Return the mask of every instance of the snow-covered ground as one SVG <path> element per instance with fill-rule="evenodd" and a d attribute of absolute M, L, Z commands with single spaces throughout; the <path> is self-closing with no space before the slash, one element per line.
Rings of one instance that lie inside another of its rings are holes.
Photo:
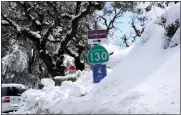
<path fill-rule="evenodd" d="M 62 86 L 58 86 L 44 87 L 43 90 L 36 90 L 32 89 L 25 92 L 22 96 L 22 98 L 25 103 L 15 114 L 24 113 L 47 113 L 54 114 L 52 113 L 63 114 L 122 114 L 126 113 L 135 114 L 150 114 L 155 113 L 176 114 L 180 114 L 180 31 L 180 27 L 172 38 L 172 42 L 179 44 L 173 48 L 169 47 L 166 49 L 163 48 L 164 43 L 163 39 L 165 31 L 163 27 L 158 25 L 153 22 L 146 28 L 144 34 L 142 35 L 142 39 L 135 44 L 127 54 L 115 68 L 98 84 L 92 84 L 92 72 L 84 71 L 79 78 L 76 83 L 68 82 L 63 82 Z M 168 11 L 164 12 L 163 16 L 166 16 L 168 23 L 172 22 L 179 18 L 180 20 L 180 3 L 171 7 Z M 171 14 L 168 12 L 172 12 Z M 84 96 L 82 95 L 87 94 Z"/>

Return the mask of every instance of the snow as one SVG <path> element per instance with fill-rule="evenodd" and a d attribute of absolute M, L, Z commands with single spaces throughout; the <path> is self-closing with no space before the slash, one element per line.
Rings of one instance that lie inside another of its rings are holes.
<path fill-rule="evenodd" d="M 12 47 L 12 51 L 8 52 L 8 54 L 4 57 L 2 59 L 2 74 L 4 74 L 8 71 L 12 71 L 21 72 L 27 68 L 28 66 L 28 60 L 26 52 L 23 51 L 19 45 L 15 44 Z"/>
<path fill-rule="evenodd" d="M 14 87 L 27 89 L 28 87 L 22 84 L 18 84 L 12 83 L 10 84 L 3 84 L 0 86 L 5 87 Z"/>
<path fill-rule="evenodd" d="M 78 72 L 77 70 L 75 74 L 69 74 L 65 76 L 67 77 L 63 76 L 57 76 L 53 78 L 55 79 L 64 80 L 70 78 L 76 78 L 77 79 L 80 75 L 80 71 L 78 69 Z"/>
<path fill-rule="evenodd" d="M 74 63 L 74 58 L 66 54 L 64 54 L 64 58 L 63 65 L 66 66 L 70 65 L 74 65 L 73 61 Z"/>
<path fill-rule="evenodd" d="M 165 49 L 162 46 L 164 42 L 163 38 L 165 31 L 163 27 L 153 23 L 150 23 L 141 38 L 133 47 L 130 47 L 130 50 L 125 49 L 125 52 L 128 52 L 117 66 L 103 79 L 101 81 L 99 84 L 94 84 L 90 82 L 92 78 L 92 72 L 85 71 L 81 73 L 78 80 L 75 82 L 65 81 L 60 87 L 56 86 L 52 87 L 53 88 L 46 87 L 41 90 L 34 90 L 32 89 L 25 92 L 22 97 L 26 101 L 25 105 L 20 108 L 16 113 L 29 113 L 33 114 L 40 110 L 48 110 L 48 113 L 61 114 L 129 114 L 180 114 L 180 44 L 178 44 L 178 38 L 180 38 L 180 30 L 179 28 L 171 40 L 179 45 Z M 168 10 L 179 10 L 180 4 L 177 8 L 177 4 Z M 82 96 L 82 94 L 86 96 Z"/>
<path fill-rule="evenodd" d="M 10 23 L 14 26 L 15 26 L 18 32 L 22 31 L 21 30 L 21 27 L 15 22 L 12 20 L 8 18 L 6 19 L 8 20 L 3 20 L 9 22 Z M 6 17 L 6 16 L 5 15 L 5 17 Z"/>
<path fill-rule="evenodd" d="M 66 33 L 70 35 L 72 31 L 72 29 L 71 29 Z"/>
<path fill-rule="evenodd" d="M 80 72 L 82 71 L 76 71 L 76 73 L 74 74 L 69 74 L 66 76 L 59 76 L 53 77 L 58 80 L 58 79 L 61 80 L 71 78 L 75 78 L 78 80 L 75 82 L 68 81 L 69 82 L 67 83 L 73 84 L 75 84 L 85 88 L 86 92 L 89 92 L 92 88 L 93 90 L 93 88 L 96 84 L 93 83 L 93 78 L 92 74 L 93 75 L 92 71 L 88 70 L 89 71 L 83 70 L 85 71 Z M 67 85 L 67 84 L 66 85 L 67 81 L 65 81 L 65 84 L 63 81 L 63 83 L 60 87 L 64 89 L 66 89 Z M 112 70 L 107 68 L 108 75 L 109 74 L 110 74 Z"/>
<path fill-rule="evenodd" d="M 59 88 L 63 90 L 64 89 L 71 89 L 68 94 L 68 98 L 75 98 L 80 97 L 86 94 L 87 93 L 85 88 L 75 82 L 74 84 L 72 81 L 65 81 L 61 84 L 63 85 Z"/>
<path fill-rule="evenodd" d="M 32 48 L 31 51 L 31 55 L 33 58 L 34 54 L 33 56 L 34 52 L 33 54 L 34 50 Z"/>
<path fill-rule="evenodd" d="M 151 34 L 155 32 L 155 27 L 157 27 L 162 28 L 153 22 L 155 21 L 151 21 L 148 25 L 146 29 L 145 27 L 144 33 L 142 35 L 142 42 L 145 42 L 152 37 L 153 34 Z"/>
<path fill-rule="evenodd" d="M 52 100 L 61 99 L 63 100 L 68 98 L 71 99 L 81 97 L 85 95 L 93 89 L 97 84 L 94 84 L 93 82 L 92 71 L 88 70 L 89 71 L 81 71 L 83 72 L 78 71 L 79 74 L 72 75 L 73 76 L 80 75 L 76 78 L 78 78 L 76 82 L 68 81 L 64 81 L 61 86 L 55 86 L 51 85 L 50 87 L 45 87 L 41 90 L 30 89 L 26 91 L 26 92 L 22 94 L 21 99 L 22 99 L 20 104 L 23 106 L 19 109 L 19 113 L 25 113 L 23 112 L 30 113 L 34 112 L 36 113 L 40 107 L 44 107 L 42 106 L 49 104 L 47 103 L 51 103 Z M 44 84 L 49 84 L 49 79 L 46 79 L 46 83 L 43 83 Z M 111 69 L 108 69 L 108 75 L 111 71 Z M 72 76 L 70 75 L 66 76 L 64 76 L 64 78 L 70 76 Z M 61 77 L 59 76 L 55 77 L 58 79 Z M 42 83 L 42 79 L 41 82 Z M 25 102 L 27 103 L 24 103 Z"/>
<path fill-rule="evenodd" d="M 165 26 L 167 26 L 173 23 L 174 22 L 178 19 L 180 20 L 180 10 L 177 9 L 180 9 L 180 3 L 176 3 L 178 4 L 174 5 L 174 7 L 171 7 L 160 16 L 163 17 L 167 19 L 166 22 Z"/>
<path fill-rule="evenodd" d="M 4 24 L 9 24 L 8 21 L 4 20 L 1 20 L 1 23 Z"/>
<path fill-rule="evenodd" d="M 88 10 L 85 8 L 83 9 L 82 9 L 80 13 L 76 15 L 72 15 L 71 18 L 72 16 L 72 20 L 74 20 L 79 17 L 85 12 Z M 85 4 L 86 4 L 86 3 L 85 2 Z"/>
<path fill-rule="evenodd" d="M 149 107 L 151 112 L 152 110 L 154 114 L 155 113 L 166 113 L 170 114 L 174 113 L 178 114 L 180 110 L 180 65 L 178 62 L 180 59 L 180 53 L 178 53 L 179 49 L 178 51 L 174 52 L 173 53 L 169 60 L 164 64 L 154 73 L 149 76 L 145 81 L 145 82 L 140 85 L 136 88 L 136 90 L 143 94 L 147 94 L 142 98 L 144 99 L 139 99 L 139 103 L 144 103 L 148 109 Z M 154 80 L 158 78 L 156 77 L 159 77 L 159 80 Z M 168 106 L 164 106 L 164 108 L 161 106 L 166 105 Z M 173 68 L 174 65 L 174 70 Z M 163 81 L 165 82 L 160 82 Z M 153 85 L 151 84 L 154 83 Z M 151 101 L 149 100 L 152 99 Z"/>
<path fill-rule="evenodd" d="M 56 48 L 54 54 L 58 54 L 60 47 L 60 43 L 57 43 Z"/>
<path fill-rule="evenodd" d="M 107 66 L 111 68 L 115 67 L 118 63 L 119 63 L 125 58 L 135 45 L 134 44 L 127 48 L 121 49 L 120 46 L 112 44 L 102 44 L 107 50 L 109 54 L 113 52 L 112 56 L 111 54 L 109 60 L 107 63 Z"/>
<path fill-rule="evenodd" d="M 76 56 L 74 57 L 78 57 L 80 55 L 71 48 L 68 48 L 69 51 L 74 55 Z M 69 41 L 69 43 L 70 43 L 70 42 Z"/>
<path fill-rule="evenodd" d="M 63 31 L 62 27 L 58 27 L 55 29 L 53 29 L 53 35 L 56 36 L 60 36 L 62 34 L 59 34 Z"/>
<path fill-rule="evenodd" d="M 50 34 L 48 37 L 48 38 L 50 41 L 54 41 L 54 37 Z"/>
<path fill-rule="evenodd" d="M 35 37 L 40 39 L 41 37 L 42 36 L 38 33 L 40 32 L 36 32 L 30 31 L 31 34 L 35 36 Z"/>
<path fill-rule="evenodd" d="M 158 7 L 156 6 L 152 6 L 152 8 L 149 12 L 148 11 L 146 15 L 149 17 L 149 20 L 154 20 L 158 18 L 165 10 L 169 9 L 171 5 L 170 6 L 163 8 Z M 140 3 L 138 7 L 142 9 L 145 9 L 150 3 L 151 2 L 146 2 L 144 3 Z"/>
<path fill-rule="evenodd" d="M 41 80 L 41 84 L 42 84 L 46 87 L 50 87 L 55 86 L 55 83 L 52 79 L 48 78 L 42 78 Z"/>
<path fill-rule="evenodd" d="M 36 20 L 36 24 L 38 25 L 42 25 L 41 24 L 39 20 Z"/>
<path fill-rule="evenodd" d="M 65 17 L 66 16 L 71 18 L 72 19 L 73 19 L 73 15 L 65 14 L 61 14 L 61 17 Z"/>

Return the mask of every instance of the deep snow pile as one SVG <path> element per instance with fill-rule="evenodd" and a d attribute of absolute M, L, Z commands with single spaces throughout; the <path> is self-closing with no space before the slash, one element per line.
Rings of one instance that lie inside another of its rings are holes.
<path fill-rule="evenodd" d="M 180 27 L 172 38 L 178 45 L 174 47 L 169 47 L 166 49 L 163 48 L 164 42 L 163 36 L 164 38 L 165 29 L 157 24 L 152 23 L 146 28 L 141 40 L 136 44 L 125 58 L 115 67 L 113 71 L 98 84 L 86 95 L 82 97 L 76 98 L 61 99 L 60 94 L 56 94 L 59 96 L 54 96 L 54 98 L 50 92 L 45 93 L 44 98 L 50 97 L 49 101 L 44 102 L 40 102 L 37 104 L 35 104 L 38 109 L 32 108 L 27 105 L 24 106 L 17 111 L 17 113 L 27 113 L 27 111 L 30 113 L 37 113 L 38 110 L 47 110 L 46 113 L 55 113 L 64 114 L 68 113 L 91 114 L 97 113 L 98 114 L 109 114 L 107 113 L 114 114 L 118 113 L 120 114 L 129 113 L 133 114 L 160 113 L 176 114 L 180 113 L 180 38 L 180 33 Z M 171 7 L 167 12 L 171 10 L 176 11 L 180 11 L 180 3 Z M 167 13 L 167 18 L 169 17 L 174 21 L 177 17 Z M 52 88 L 49 90 L 56 90 L 56 88 Z M 180 12 L 177 12 L 177 15 L 180 15 Z M 36 101 L 34 101 L 28 103 L 31 104 Z M 41 98 L 38 96 L 35 98 Z M 39 93 L 37 90 L 37 94 Z"/>
<path fill-rule="evenodd" d="M 21 105 L 20 109 L 18 113 L 30 113 L 34 112 L 38 114 L 41 113 L 47 113 L 47 111 L 42 108 L 44 105 L 47 105 L 57 99 L 64 99 L 77 98 L 85 95 L 98 84 L 96 84 L 93 83 L 92 71 L 88 70 L 81 71 L 83 72 L 77 71 L 75 74 L 64 76 L 64 78 L 66 77 L 79 75 L 79 77 L 77 77 L 77 82 L 67 81 L 62 82 L 61 86 L 55 86 L 55 82 L 52 80 L 48 78 L 45 78 L 41 79 L 41 83 L 45 86 L 44 87 L 42 90 L 32 89 L 27 90 L 26 92 L 22 94 L 21 98 L 22 98 L 20 105 Z M 111 69 L 107 69 L 107 73 L 109 74 L 112 70 Z M 59 76 L 58 79 L 60 79 Z"/>
<path fill-rule="evenodd" d="M 51 79 L 47 78 L 42 78 L 41 80 L 41 84 L 46 87 L 50 87 L 55 86 L 55 82 Z"/>
<path fill-rule="evenodd" d="M 113 68 L 117 65 L 123 60 L 125 59 L 123 58 L 127 58 L 126 57 L 132 49 L 134 46 L 134 44 L 130 46 L 130 47 L 122 49 L 117 49 L 112 46 L 111 48 L 110 46 L 110 48 L 109 52 L 111 49 L 112 48 L 112 50 L 113 54 L 109 56 L 111 57 L 108 58 L 110 58 L 108 62 L 106 63 L 107 65 L 107 67 Z"/>
<path fill-rule="evenodd" d="M 125 48 L 121 48 L 121 47 L 115 44 L 110 42 L 109 44 L 104 44 L 106 43 L 102 44 L 101 45 L 106 48 L 109 54 L 112 54 L 109 56 L 109 60 L 106 64 L 106 66 L 112 69 L 122 61 L 128 54 L 132 49 L 133 48 L 135 44 L 133 44 L 129 47 Z"/>

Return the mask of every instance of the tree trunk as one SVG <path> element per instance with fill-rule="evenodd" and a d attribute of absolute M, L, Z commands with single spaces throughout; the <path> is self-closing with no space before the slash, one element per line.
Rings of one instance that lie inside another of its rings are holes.
<path fill-rule="evenodd" d="M 75 65 L 77 70 L 82 70 L 80 71 L 84 70 L 85 66 L 83 62 L 82 64 L 80 61 L 80 56 L 74 58 L 75 60 Z"/>
<path fill-rule="evenodd" d="M 42 59 L 46 66 L 48 71 L 51 75 L 52 77 L 59 76 L 63 76 L 64 74 L 65 67 L 63 66 L 60 65 L 63 63 L 63 60 L 60 60 L 56 61 L 56 66 L 54 63 L 53 65 L 52 58 L 52 57 L 47 54 L 41 53 L 40 54 L 40 58 Z"/>

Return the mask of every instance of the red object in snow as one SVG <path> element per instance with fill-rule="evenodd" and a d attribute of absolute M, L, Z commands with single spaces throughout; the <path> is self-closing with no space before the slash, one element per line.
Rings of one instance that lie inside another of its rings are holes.
<path fill-rule="evenodd" d="M 74 73 L 76 70 L 75 66 L 69 66 L 69 73 Z"/>

